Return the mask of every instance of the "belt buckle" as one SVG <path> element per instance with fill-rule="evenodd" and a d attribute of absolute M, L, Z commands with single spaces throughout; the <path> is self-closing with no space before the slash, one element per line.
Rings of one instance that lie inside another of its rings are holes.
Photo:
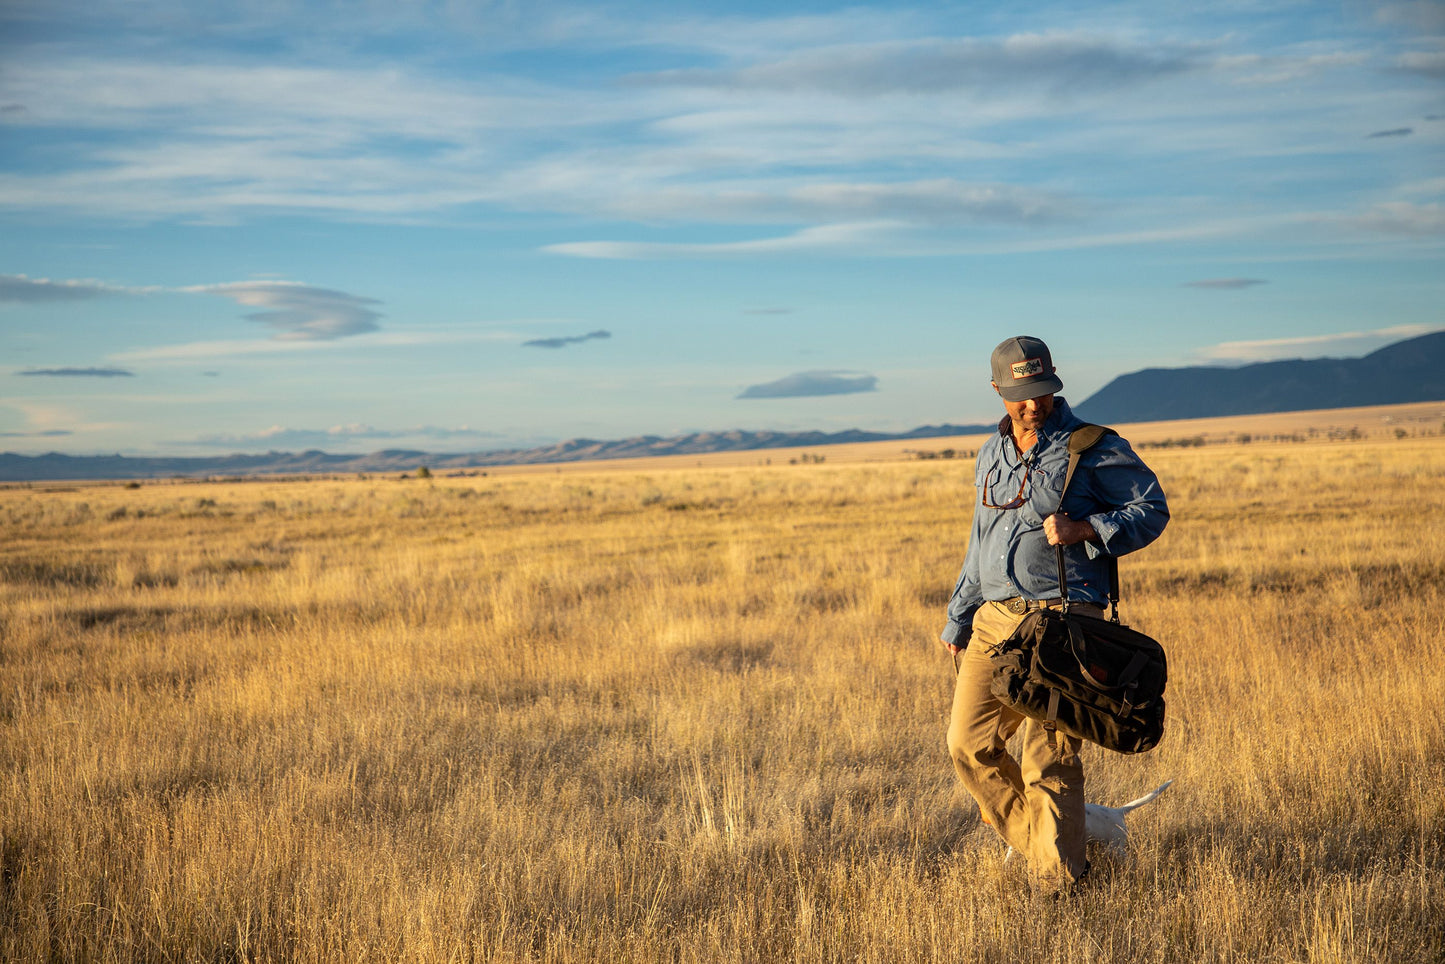
<path fill-rule="evenodd" d="M 1009 611 L 1015 615 L 1025 615 L 1028 609 L 1028 604 L 1026 600 L 1021 597 L 1012 597 L 1005 604 Z"/>

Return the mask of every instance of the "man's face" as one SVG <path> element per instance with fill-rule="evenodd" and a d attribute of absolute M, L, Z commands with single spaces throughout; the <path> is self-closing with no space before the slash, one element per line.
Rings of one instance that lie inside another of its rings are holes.
<path fill-rule="evenodd" d="M 1042 426 L 1054 409 L 1054 394 L 1052 393 L 1017 402 L 1003 401 L 1006 410 L 1016 430 L 1035 432 Z"/>

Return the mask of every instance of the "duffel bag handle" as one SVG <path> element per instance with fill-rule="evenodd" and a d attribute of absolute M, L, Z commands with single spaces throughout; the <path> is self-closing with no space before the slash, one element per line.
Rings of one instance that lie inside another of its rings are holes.
<path fill-rule="evenodd" d="M 1065 559 L 1062 545 L 1056 545 L 1056 553 L 1057 571 L 1061 602 L 1061 610 L 1064 615 L 1068 615 L 1070 606 L 1067 583 Z"/>
<path fill-rule="evenodd" d="M 1097 679 L 1087 665 L 1088 651 L 1087 643 L 1078 624 L 1071 620 L 1064 620 L 1070 642 L 1070 650 L 1082 674 L 1097 683 L 1100 692 L 1117 693 L 1136 687 L 1138 678 L 1149 661 L 1147 655 L 1141 650 L 1136 650 L 1120 676 L 1120 681 L 1113 685 L 1105 684 Z"/>

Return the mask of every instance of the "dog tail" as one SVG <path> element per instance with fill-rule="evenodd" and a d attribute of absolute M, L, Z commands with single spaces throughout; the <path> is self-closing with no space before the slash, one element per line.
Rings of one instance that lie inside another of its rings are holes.
<path fill-rule="evenodd" d="M 1141 797 L 1123 805 L 1117 809 L 1122 812 L 1128 812 L 1151 802 L 1155 799 L 1173 783 L 1172 779 L 1167 781 L 1155 789 Z"/>

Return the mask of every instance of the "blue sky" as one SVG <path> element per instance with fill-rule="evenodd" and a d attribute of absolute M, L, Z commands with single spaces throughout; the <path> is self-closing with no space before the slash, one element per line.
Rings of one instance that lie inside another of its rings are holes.
<path fill-rule="evenodd" d="M 295 3 L 282 0 L 10 0 L 0 7 L 0 450 L 188 454 L 276 449 L 476 451 L 561 440 L 732 429 L 894 429 L 996 418 L 987 354 L 1005 336 L 1029 332 L 1050 341 L 1068 397 L 1078 402 L 1117 375 L 1143 367 L 1357 354 L 1445 326 L 1445 3 L 938 3 L 934 4 L 429 2 Z"/>

